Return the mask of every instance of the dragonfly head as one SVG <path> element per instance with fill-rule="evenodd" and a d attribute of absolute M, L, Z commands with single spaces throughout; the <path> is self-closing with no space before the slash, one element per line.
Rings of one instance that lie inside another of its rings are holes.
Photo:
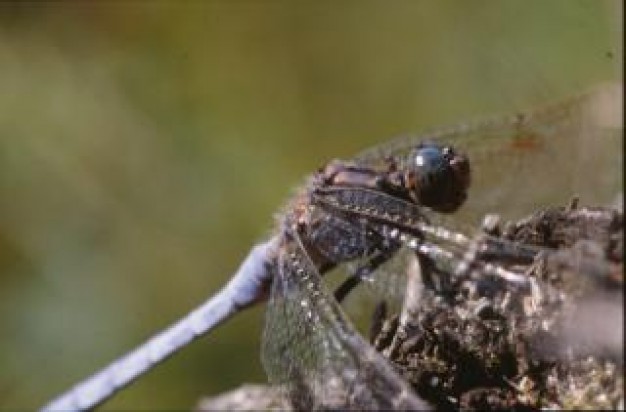
<path fill-rule="evenodd" d="M 439 212 L 448 213 L 454 212 L 463 204 L 467 197 L 467 193 L 470 183 L 470 167 L 468 158 L 463 154 L 456 152 L 454 148 L 431 142 L 423 142 L 418 145 L 413 155 L 407 171 L 406 180 L 412 195 L 418 203 Z"/>

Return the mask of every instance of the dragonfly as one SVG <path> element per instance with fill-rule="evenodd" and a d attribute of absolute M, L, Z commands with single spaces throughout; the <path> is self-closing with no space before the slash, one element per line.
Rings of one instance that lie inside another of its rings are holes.
<path fill-rule="evenodd" d="M 334 160 L 311 175 L 277 219 L 276 229 L 269 239 L 253 247 L 229 282 L 220 291 L 169 328 L 45 405 L 43 411 L 87 410 L 96 407 L 165 359 L 247 307 L 267 301 L 266 322 L 262 342 L 262 360 L 270 382 L 283 388 L 297 408 L 428 409 L 428 404 L 417 396 L 383 356 L 362 337 L 340 304 L 360 283 L 385 282 L 383 268 L 408 249 L 422 269 L 421 279 L 435 290 L 437 277 L 430 275 L 441 261 L 455 269 L 451 273 L 465 273 L 470 266 L 479 264 L 482 273 L 524 286 L 524 275 L 507 270 L 496 261 L 513 258 L 528 262 L 539 250 L 483 235 L 473 236 L 466 222 L 480 218 L 489 210 L 505 210 L 518 215 L 537 205 L 571 198 L 574 194 L 588 200 L 605 199 L 615 194 L 614 187 L 576 178 L 590 163 L 599 162 L 590 170 L 606 171 L 605 180 L 620 173 L 614 164 L 621 142 L 619 121 L 606 121 L 607 110 L 622 111 L 613 107 L 621 96 L 618 86 L 605 85 L 568 99 L 510 115 L 500 115 L 438 129 L 415 136 L 403 136 L 366 150 L 348 161 Z M 344 282 L 332 293 L 324 283 L 324 275 L 339 268 L 348 273 Z M 495 256 L 494 263 L 477 263 L 478 254 Z"/>

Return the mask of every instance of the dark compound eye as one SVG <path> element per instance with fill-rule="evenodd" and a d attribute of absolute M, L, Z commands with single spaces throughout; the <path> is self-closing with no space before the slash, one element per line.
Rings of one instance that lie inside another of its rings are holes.
<path fill-rule="evenodd" d="M 441 148 L 434 146 L 425 146 L 417 151 L 415 158 L 415 166 L 417 171 L 421 175 L 435 174 L 441 169 L 446 167 L 446 157 L 444 152 Z"/>
<path fill-rule="evenodd" d="M 469 161 L 466 156 L 457 154 L 452 147 L 439 145 L 434 143 L 423 143 L 417 147 L 409 173 L 413 176 L 415 183 L 413 188 L 415 197 L 419 203 L 441 212 L 453 212 L 466 200 L 470 177 Z"/>

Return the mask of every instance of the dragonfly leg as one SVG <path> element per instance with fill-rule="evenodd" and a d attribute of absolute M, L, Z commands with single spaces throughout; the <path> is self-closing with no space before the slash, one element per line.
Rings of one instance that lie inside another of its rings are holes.
<path fill-rule="evenodd" d="M 384 322 L 387 316 L 388 309 L 387 306 L 387 302 L 383 299 L 377 303 L 371 317 L 371 324 L 368 333 L 370 343 L 375 344 L 377 338 L 380 334 L 383 329 Z"/>
<path fill-rule="evenodd" d="M 423 265 L 434 265 L 431 259 L 416 253 L 416 257 L 407 268 L 407 273 L 405 294 L 401 312 L 394 335 L 389 345 L 382 353 L 389 358 L 396 356 L 399 349 L 409 336 L 409 332 L 415 324 L 415 320 L 421 303 L 420 297 L 424 289 L 424 271 L 430 270 Z"/>
<path fill-rule="evenodd" d="M 447 296 L 453 288 L 450 283 L 454 281 L 450 274 L 450 273 L 440 268 L 432 257 L 422 253 L 416 253 L 417 260 L 419 264 L 421 281 L 425 288 L 436 292 L 438 295 Z"/>
<path fill-rule="evenodd" d="M 451 281 L 449 274 L 438 267 L 434 259 L 426 254 L 416 250 L 414 263 L 407 268 L 407 277 L 404 301 L 397 328 L 390 344 L 383 353 L 388 357 L 395 357 L 403 344 L 411 334 L 410 332 L 416 325 L 416 319 L 421 303 L 421 295 L 426 288 L 434 291 L 439 295 L 444 295 L 453 289 L 449 286 Z"/>
<path fill-rule="evenodd" d="M 338 302 L 342 302 L 349 293 L 379 267 L 393 256 L 397 249 L 396 247 L 391 248 L 376 252 L 370 259 L 356 269 L 353 274 L 348 277 L 340 286 L 335 289 L 334 296 Z"/>

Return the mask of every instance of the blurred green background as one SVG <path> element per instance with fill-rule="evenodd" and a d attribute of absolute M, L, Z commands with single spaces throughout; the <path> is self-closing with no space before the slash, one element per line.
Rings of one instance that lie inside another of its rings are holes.
<path fill-rule="evenodd" d="M 333 157 L 343 158 L 394 135 L 490 113 L 523 108 L 574 93 L 600 81 L 619 79 L 623 60 L 621 1 L 573 0 L 343 2 L 240 1 L 189 2 L 179 7 L 171 2 L 135 2 L 23 4 L 0 3 L 0 369 L 0 409 L 35 408 L 130 349 L 189 310 L 222 285 L 251 247 L 272 229 L 272 215 L 306 175 Z M 260 308 L 238 316 L 214 334 L 194 344 L 109 402 L 104 409 L 191 408 L 202 395 L 215 394 L 245 382 L 265 380 L 258 355 L 264 309 Z"/>

